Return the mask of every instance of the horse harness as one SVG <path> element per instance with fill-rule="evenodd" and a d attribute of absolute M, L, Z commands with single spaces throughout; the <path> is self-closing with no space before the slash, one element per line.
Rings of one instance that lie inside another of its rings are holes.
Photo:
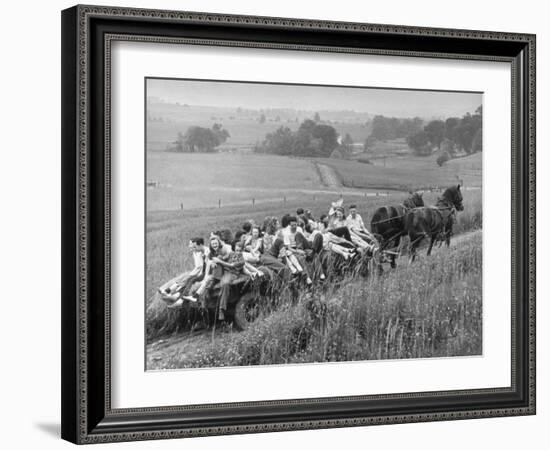
<path fill-rule="evenodd" d="M 434 240 L 442 242 L 452 235 L 452 224 L 456 219 L 456 207 L 450 202 L 446 201 L 442 202 L 441 200 L 437 203 L 443 203 L 446 205 L 442 207 L 437 205 L 433 206 L 429 206 L 430 209 L 438 213 L 442 223 L 443 227 L 436 236 Z M 451 223 L 451 227 L 447 227 L 447 223 L 450 219 Z"/>

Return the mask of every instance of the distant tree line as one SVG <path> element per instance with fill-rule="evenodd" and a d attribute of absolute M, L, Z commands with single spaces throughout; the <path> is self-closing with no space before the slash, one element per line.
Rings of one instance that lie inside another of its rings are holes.
<path fill-rule="evenodd" d="M 175 145 L 171 150 L 178 152 L 197 153 L 210 153 L 215 152 L 218 147 L 225 142 L 230 136 L 229 132 L 219 123 L 214 123 L 211 129 L 198 126 L 190 126 L 185 133 L 179 132 Z"/>
<path fill-rule="evenodd" d="M 458 152 L 463 152 L 470 154 L 482 151 L 482 105 L 475 110 L 474 114 L 468 113 L 461 118 L 455 117 L 448 118 L 444 121 L 440 120 L 435 120 L 430 122 L 421 130 L 407 137 L 407 143 L 414 153 L 420 156 L 427 156 L 432 154 L 434 148 L 441 153 L 438 158 L 438 164 L 441 165 L 445 162 L 450 159 Z"/>
<path fill-rule="evenodd" d="M 482 151 L 482 106 L 475 110 L 474 114 L 467 113 L 462 117 L 451 117 L 445 120 L 433 120 L 426 124 L 419 117 L 411 118 L 404 118 L 387 117 L 380 115 L 374 117 L 371 124 L 372 130 L 364 144 L 364 148 L 367 152 L 372 149 L 378 141 L 386 141 L 405 137 L 407 143 L 414 153 L 419 156 L 427 156 L 432 154 L 434 149 L 440 152 L 440 158 L 437 163 L 441 165 L 447 160 L 452 159 L 457 152 L 464 152 L 468 154 Z"/>
<path fill-rule="evenodd" d="M 254 152 L 282 155 L 304 156 L 315 157 L 329 157 L 333 151 L 339 146 L 338 139 L 338 134 L 332 126 L 318 123 L 311 119 L 307 119 L 302 122 L 297 130 L 293 131 L 288 127 L 282 126 L 273 132 L 267 134 L 262 143 L 257 143 L 254 148 Z"/>
<path fill-rule="evenodd" d="M 401 138 L 405 138 L 421 130 L 424 121 L 419 117 L 411 118 L 403 118 L 387 117 L 380 115 L 376 115 L 372 120 L 371 126 L 372 128 L 370 136 L 366 140 L 370 142 L 391 140 Z"/>

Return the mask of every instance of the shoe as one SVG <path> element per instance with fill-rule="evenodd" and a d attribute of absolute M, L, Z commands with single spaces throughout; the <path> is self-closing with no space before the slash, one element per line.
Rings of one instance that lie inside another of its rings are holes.
<path fill-rule="evenodd" d="M 162 299 L 166 301 L 176 302 L 180 297 L 179 293 L 175 293 L 177 294 L 164 294 L 162 295 Z"/>
<path fill-rule="evenodd" d="M 190 295 L 186 296 L 183 296 L 182 299 L 189 301 L 194 303 L 198 301 L 198 298 L 194 296 Z"/>
<path fill-rule="evenodd" d="M 218 315 L 218 319 L 221 321 L 225 320 L 225 314 L 223 310 L 220 310 Z"/>
<path fill-rule="evenodd" d="M 312 283 L 312 281 L 310 277 L 307 277 L 306 282 L 306 284 L 311 285 Z"/>
<path fill-rule="evenodd" d="M 176 301 L 176 302 L 171 305 L 168 306 L 168 308 L 173 309 L 179 309 L 183 304 L 183 298 L 181 298 Z"/>
<path fill-rule="evenodd" d="M 320 276 L 320 277 L 321 280 L 325 280 L 326 278 L 325 274 L 323 272 Z"/>

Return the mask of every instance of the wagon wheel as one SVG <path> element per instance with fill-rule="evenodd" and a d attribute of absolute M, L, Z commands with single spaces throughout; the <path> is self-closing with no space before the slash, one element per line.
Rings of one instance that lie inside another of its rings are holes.
<path fill-rule="evenodd" d="M 235 305 L 234 317 L 233 319 L 235 327 L 240 330 L 244 330 L 260 316 L 260 306 L 257 297 L 254 292 L 246 292 Z"/>

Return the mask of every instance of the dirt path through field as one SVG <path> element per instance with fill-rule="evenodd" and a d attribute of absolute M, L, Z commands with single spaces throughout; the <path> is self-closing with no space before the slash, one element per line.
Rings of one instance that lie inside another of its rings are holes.
<path fill-rule="evenodd" d="M 338 177 L 338 176 L 333 168 L 327 165 L 315 162 L 314 164 L 319 174 L 322 184 L 328 187 L 333 188 L 340 188 L 343 186 Z"/>
<path fill-rule="evenodd" d="M 230 328 L 218 326 L 216 329 L 204 329 L 182 333 L 157 340 L 147 345 L 146 357 L 147 361 L 146 367 L 150 370 L 160 370 L 168 368 L 172 368 L 170 365 L 171 358 L 177 355 L 178 363 L 183 364 L 186 355 L 192 355 L 214 339 L 218 339 L 224 334 L 232 332 Z M 456 247 L 482 233 L 482 230 L 476 230 L 452 237 L 451 244 L 451 249 Z M 443 244 L 441 247 L 434 247 L 433 252 L 449 251 Z M 419 252 L 419 258 L 426 258 L 424 246 Z M 402 258 L 401 266 L 407 265 L 407 255 L 403 255 Z"/>
<path fill-rule="evenodd" d="M 169 363 L 170 357 L 175 354 L 181 355 L 192 355 L 197 350 L 204 346 L 212 339 L 212 334 L 217 335 L 221 332 L 205 329 L 190 332 L 186 332 L 172 336 L 165 337 L 147 345 L 146 356 L 147 362 L 146 367 L 150 370 L 162 370 L 168 366 L 164 366 Z"/>

